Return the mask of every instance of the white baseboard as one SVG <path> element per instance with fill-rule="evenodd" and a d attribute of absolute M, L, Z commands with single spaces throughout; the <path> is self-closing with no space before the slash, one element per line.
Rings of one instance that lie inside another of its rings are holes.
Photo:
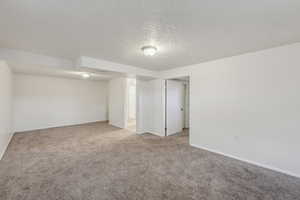
<path fill-rule="evenodd" d="M 283 170 L 278 168 L 263 164 L 252 161 L 235 156 L 228 154 L 215 150 L 201 146 L 193 144 L 189 144 L 192 146 L 201 149 L 218 154 L 235 159 L 241 161 L 258 166 L 264 168 L 278 172 L 291 176 L 298 178 L 300 178 L 300 175 L 289 171 Z"/>
<path fill-rule="evenodd" d="M 126 128 L 115 124 L 113 124 L 109 122 L 108 122 L 110 126 L 112 126 L 116 128 L 124 129 Z"/>
<path fill-rule="evenodd" d="M 3 149 L 1 153 L 0 151 L 0 161 L 2 159 L 11 141 L 14 134 L 15 133 L 11 133 L 7 142 L 7 143 Z"/>
<path fill-rule="evenodd" d="M 135 133 L 140 135 L 146 133 L 146 131 L 140 130 L 136 130 L 136 132 Z"/>
<path fill-rule="evenodd" d="M 89 121 L 77 123 L 69 123 L 58 125 L 49 126 L 39 127 L 31 129 L 15 130 L 15 133 L 26 132 L 31 131 L 44 130 L 42 129 L 58 128 L 71 126 L 82 125 L 91 123 L 102 122 L 108 122 L 108 120 L 98 120 L 96 121 Z"/>
<path fill-rule="evenodd" d="M 164 137 L 166 135 L 162 135 L 158 133 L 152 131 L 148 131 L 145 133 L 149 133 L 160 137 Z"/>

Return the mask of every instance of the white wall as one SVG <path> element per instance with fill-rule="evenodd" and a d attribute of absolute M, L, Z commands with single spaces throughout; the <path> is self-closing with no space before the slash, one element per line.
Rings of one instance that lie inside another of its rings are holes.
<path fill-rule="evenodd" d="M 90 122 L 107 120 L 107 82 L 70 79 L 45 76 L 36 76 L 20 74 L 16 74 L 14 77 L 14 128 L 16 132 L 54 127 L 78 124 Z"/>
<path fill-rule="evenodd" d="M 300 152 L 300 147 L 299 143 L 300 139 L 300 95 L 299 91 L 300 81 L 300 43 L 243 55 L 172 70 L 164 73 L 165 77 L 183 76 L 190 75 L 190 143 L 195 146 L 218 152 L 291 174 L 293 175 L 300 176 L 300 159 L 298 159 Z"/>
<path fill-rule="evenodd" d="M 127 92 L 127 79 L 125 78 L 114 78 L 116 79 L 111 79 L 109 82 L 109 124 L 120 128 L 124 128 L 126 127 L 127 113 Z"/>
<path fill-rule="evenodd" d="M 13 134 L 12 125 L 12 74 L 9 68 L 4 61 L 0 61 L 0 159 L 1 159 L 8 145 Z"/>

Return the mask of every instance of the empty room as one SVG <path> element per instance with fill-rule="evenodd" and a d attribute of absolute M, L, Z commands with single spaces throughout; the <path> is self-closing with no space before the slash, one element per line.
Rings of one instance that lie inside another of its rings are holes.
<path fill-rule="evenodd" d="M 259 0 L 245 1 L 229 0 L 225 1 L 209 0 L 125 0 L 70 1 L 64 0 L 1 0 L 0 5 L 0 200 L 206 200 L 300 200 L 300 25 L 300 0 Z"/>

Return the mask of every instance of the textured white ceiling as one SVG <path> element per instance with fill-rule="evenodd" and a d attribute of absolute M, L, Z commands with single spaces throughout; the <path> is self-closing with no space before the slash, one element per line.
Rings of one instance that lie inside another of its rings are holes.
<path fill-rule="evenodd" d="M 98 58 L 118 63 L 126 64 L 153 70 L 161 70 L 183 66 L 272 47 L 300 41 L 300 0 L 253 0 L 249 1 L 233 0 L 220 1 L 216 0 L 105 0 L 0 0 L 0 47 L 19 49 L 47 55 L 74 59 L 80 56 L 86 56 Z M 155 45 L 159 50 L 157 55 L 153 57 L 145 57 L 139 49 L 144 45 Z"/>

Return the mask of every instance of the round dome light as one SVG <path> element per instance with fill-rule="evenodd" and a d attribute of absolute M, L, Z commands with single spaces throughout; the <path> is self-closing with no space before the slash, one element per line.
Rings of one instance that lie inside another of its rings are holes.
<path fill-rule="evenodd" d="M 157 48 L 153 46 L 145 46 L 143 47 L 142 48 L 143 54 L 146 56 L 152 56 L 156 54 L 157 52 Z"/>

